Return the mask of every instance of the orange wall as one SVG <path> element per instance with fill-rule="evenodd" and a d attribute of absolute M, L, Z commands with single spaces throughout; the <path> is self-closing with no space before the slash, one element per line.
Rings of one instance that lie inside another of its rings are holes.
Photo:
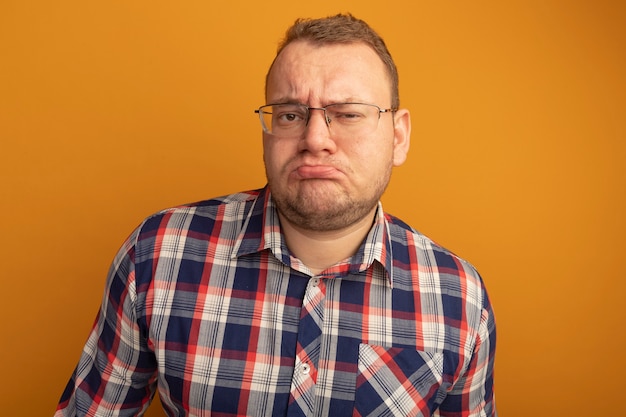
<path fill-rule="evenodd" d="M 498 319 L 497 395 L 501 415 L 509 417 L 539 415 L 624 415 L 626 408 L 619 393 L 626 367 L 623 257 L 626 226 L 626 98 L 626 12 L 622 1 L 506 1 L 447 2 L 363 0 L 350 7 L 340 1 L 296 2 L 279 0 L 239 6 L 239 2 L 161 1 L 60 2 L 5 0 L 0 3 L 0 177 L 2 205 L 0 250 L 2 297 L 0 304 L 0 409 L 5 416 L 50 416 L 77 359 L 95 315 L 109 262 L 121 241 L 144 216 L 164 207 L 264 185 L 259 128 L 252 110 L 263 103 L 263 78 L 284 29 L 298 16 L 320 16 L 348 10 L 367 20 L 384 35 L 400 67 L 402 103 L 413 111 L 413 150 L 406 165 L 397 170 L 384 200 L 387 209 L 477 265 L 488 285 Z M 163 415 L 154 407 L 149 415 Z"/>

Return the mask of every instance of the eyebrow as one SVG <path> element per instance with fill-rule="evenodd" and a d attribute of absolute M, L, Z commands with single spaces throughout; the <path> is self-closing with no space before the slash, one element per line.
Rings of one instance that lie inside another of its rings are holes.
<path fill-rule="evenodd" d="M 279 99 L 271 101 L 271 103 L 276 104 L 306 104 L 296 99 L 288 98 L 279 98 Z"/>
<path fill-rule="evenodd" d="M 326 106 L 331 104 L 352 103 L 360 103 L 369 104 L 370 101 L 358 98 L 352 97 L 349 97 L 338 100 L 332 100 L 324 103 L 323 106 Z M 311 107 L 308 103 L 305 103 L 291 97 L 285 96 L 273 101 L 267 104 L 302 104 Z"/>

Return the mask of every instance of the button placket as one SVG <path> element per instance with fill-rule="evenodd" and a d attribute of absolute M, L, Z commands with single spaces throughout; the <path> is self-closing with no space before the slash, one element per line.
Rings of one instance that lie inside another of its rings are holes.
<path fill-rule="evenodd" d="M 295 367 L 293 375 L 290 398 L 290 403 L 288 415 L 295 413 L 294 415 L 313 415 L 314 400 L 322 332 L 324 319 L 325 285 L 319 277 L 314 277 L 309 279 L 305 292 L 300 316 L 297 341 Z"/>

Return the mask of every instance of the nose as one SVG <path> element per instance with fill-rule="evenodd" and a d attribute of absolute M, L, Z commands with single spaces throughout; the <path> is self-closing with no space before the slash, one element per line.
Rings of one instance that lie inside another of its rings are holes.
<path fill-rule="evenodd" d="M 330 130 L 331 122 L 327 117 L 324 109 L 318 109 L 314 108 L 310 110 L 309 119 L 300 142 L 300 150 L 315 153 L 325 151 L 333 154 L 336 150 L 336 145 L 333 139 L 332 139 Z"/>

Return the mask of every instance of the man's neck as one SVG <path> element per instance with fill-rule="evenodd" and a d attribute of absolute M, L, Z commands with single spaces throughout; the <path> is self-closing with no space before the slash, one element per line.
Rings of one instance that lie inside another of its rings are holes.
<path fill-rule="evenodd" d="M 301 261 L 316 275 L 335 264 L 354 255 L 369 232 L 374 221 L 375 207 L 369 214 L 357 222 L 340 230 L 328 231 L 318 231 L 303 229 L 292 223 L 279 213 L 281 228 L 286 240 L 286 244 L 291 253 Z"/>

